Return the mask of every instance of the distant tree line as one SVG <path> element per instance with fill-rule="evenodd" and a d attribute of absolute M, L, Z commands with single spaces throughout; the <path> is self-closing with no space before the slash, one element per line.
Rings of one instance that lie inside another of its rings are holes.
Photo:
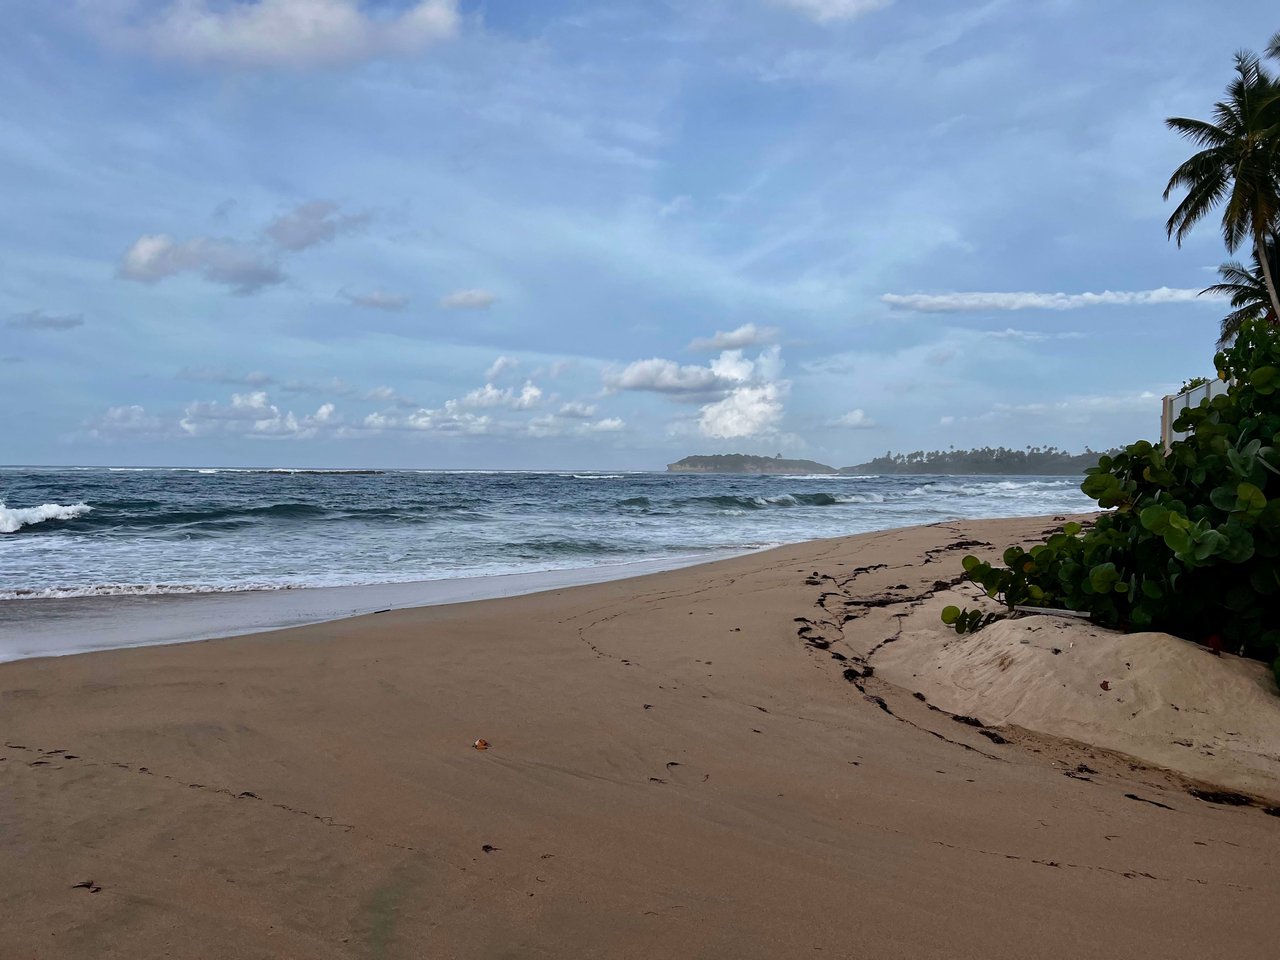
<path fill-rule="evenodd" d="M 1097 465 L 1101 453 L 1087 448 L 1083 453 L 1074 454 L 1056 447 L 1029 446 L 1024 449 L 1014 449 L 1001 446 L 962 450 L 916 451 L 904 454 L 887 453 L 866 463 L 842 469 L 843 473 L 868 474 L 949 474 L 1060 475 L 1083 475 L 1086 469 Z"/>

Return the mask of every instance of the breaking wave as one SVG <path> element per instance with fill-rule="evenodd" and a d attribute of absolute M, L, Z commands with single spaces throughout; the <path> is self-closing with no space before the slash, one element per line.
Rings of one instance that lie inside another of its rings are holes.
<path fill-rule="evenodd" d="M 47 503 L 36 507 L 24 508 L 9 508 L 0 500 L 0 533 L 15 533 L 23 527 L 38 524 L 52 520 L 73 520 L 91 511 L 91 507 L 82 502 L 74 505 L 64 505 Z"/>

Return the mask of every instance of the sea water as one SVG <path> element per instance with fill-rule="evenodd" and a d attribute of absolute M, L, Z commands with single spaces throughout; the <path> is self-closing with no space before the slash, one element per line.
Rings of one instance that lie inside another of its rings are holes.
<path fill-rule="evenodd" d="M 956 519 L 1083 512 L 1094 508 L 1073 477 L 828 476 L 797 477 L 642 473 L 451 471 L 349 471 L 118 468 L 0 468 L 0 660 L 243 634 L 401 607 L 497 597 L 647 573 L 790 542 Z"/>
<path fill-rule="evenodd" d="M 140 594 L 180 594 L 407 582 L 683 559 L 949 519 L 1080 512 L 1096 506 L 1080 492 L 1078 477 L 815 476 L 799 477 L 639 473 L 442 471 L 365 472 L 225 469 L 90 468 L 0 468 L 0 600 Z"/>

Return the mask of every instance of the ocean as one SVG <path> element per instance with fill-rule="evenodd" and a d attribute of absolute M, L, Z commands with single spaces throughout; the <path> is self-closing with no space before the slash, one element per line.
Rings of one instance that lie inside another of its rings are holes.
<path fill-rule="evenodd" d="M 200 594 L 399 583 L 609 567 L 620 573 L 636 562 L 673 564 L 793 542 L 945 520 L 1077 512 L 1095 508 L 1071 477 L 818 476 L 796 477 L 636 473 L 460 471 L 352 471 L 120 468 L 0 468 L 0 600 L 20 604 L 51 598 Z"/>

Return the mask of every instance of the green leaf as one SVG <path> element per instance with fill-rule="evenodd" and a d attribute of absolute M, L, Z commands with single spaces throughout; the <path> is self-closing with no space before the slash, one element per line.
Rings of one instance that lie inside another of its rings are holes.
<path fill-rule="evenodd" d="M 1268 365 L 1253 370 L 1249 377 L 1249 383 L 1260 395 L 1269 395 L 1275 392 L 1280 385 L 1280 367 Z"/>
<path fill-rule="evenodd" d="M 1238 496 L 1237 492 L 1239 484 L 1216 487 L 1209 494 L 1210 501 L 1214 507 L 1225 512 L 1230 512 L 1237 509 Z"/>
<path fill-rule="evenodd" d="M 1260 488 L 1250 482 L 1243 482 L 1238 485 L 1236 492 L 1238 499 L 1236 509 L 1249 512 L 1258 512 L 1265 508 L 1268 500 Z"/>
<path fill-rule="evenodd" d="M 1090 584 L 1095 592 L 1100 593 L 1110 592 L 1121 577 L 1114 563 L 1107 562 L 1094 567 L 1090 572 L 1089 578 Z"/>
<path fill-rule="evenodd" d="M 961 609 L 954 605 L 948 605 L 941 611 L 941 619 L 943 623 L 949 626 L 955 625 L 961 615 Z"/>

